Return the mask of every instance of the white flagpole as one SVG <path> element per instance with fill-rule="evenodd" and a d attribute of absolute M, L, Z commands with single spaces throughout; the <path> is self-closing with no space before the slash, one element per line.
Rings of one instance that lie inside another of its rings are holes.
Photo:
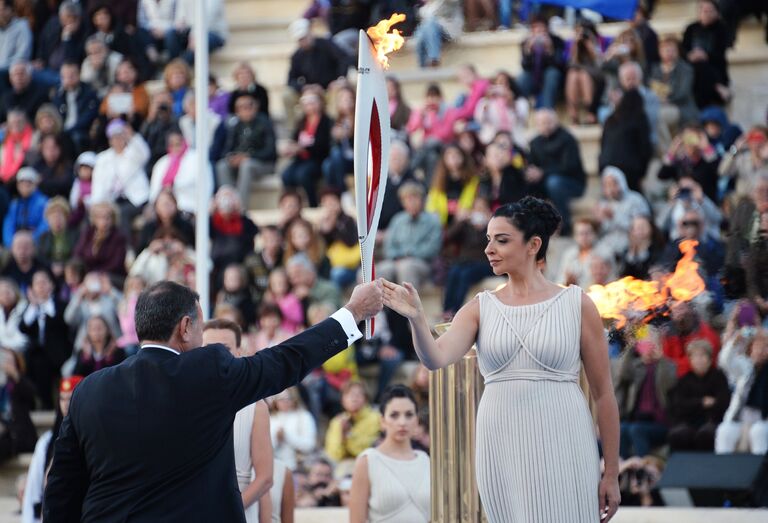
<path fill-rule="evenodd" d="M 200 297 L 200 303 L 203 313 L 203 318 L 207 319 L 210 309 L 209 283 L 210 271 L 209 206 L 210 182 L 209 150 L 208 135 L 208 86 L 209 66 L 207 0 L 196 0 L 195 7 L 194 41 L 195 45 L 195 94 L 196 114 L 195 137 L 196 164 L 198 168 L 197 203 L 195 216 L 196 290 Z"/>

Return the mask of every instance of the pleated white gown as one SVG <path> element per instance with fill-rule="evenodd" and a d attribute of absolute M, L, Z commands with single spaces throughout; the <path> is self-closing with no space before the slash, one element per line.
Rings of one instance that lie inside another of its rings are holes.
<path fill-rule="evenodd" d="M 479 367 L 486 385 L 477 413 L 477 480 L 483 506 L 490 523 L 599 523 L 598 485 L 600 476 L 596 434 L 586 400 L 578 384 L 580 367 L 581 289 L 575 286 L 564 289 L 551 299 L 535 304 L 520 306 L 507 306 L 489 291 L 480 294 L 480 324 L 477 342 Z"/>

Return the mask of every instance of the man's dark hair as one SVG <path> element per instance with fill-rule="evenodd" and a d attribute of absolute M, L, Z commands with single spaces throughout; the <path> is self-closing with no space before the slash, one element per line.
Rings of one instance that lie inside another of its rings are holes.
<path fill-rule="evenodd" d="M 176 326 L 184 316 L 188 316 L 194 321 L 198 320 L 197 308 L 199 299 L 199 295 L 187 287 L 171 281 L 161 281 L 150 286 L 140 294 L 136 304 L 135 313 L 135 326 L 139 340 L 148 340 L 164 342 L 170 339 Z"/>
<path fill-rule="evenodd" d="M 240 348 L 242 339 L 242 328 L 236 323 L 227 319 L 220 318 L 218 319 L 213 319 L 206 322 L 203 328 L 204 331 L 211 330 L 229 330 L 234 333 L 236 341 L 236 345 L 233 349 Z"/>

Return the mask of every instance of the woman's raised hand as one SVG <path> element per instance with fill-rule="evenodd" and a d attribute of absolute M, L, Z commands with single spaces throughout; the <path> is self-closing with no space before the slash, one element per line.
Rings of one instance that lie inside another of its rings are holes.
<path fill-rule="evenodd" d="M 402 286 L 391 282 L 385 279 L 382 279 L 384 287 L 384 305 L 403 316 L 409 319 L 413 319 L 419 316 L 423 312 L 421 301 L 417 291 L 410 283 L 404 282 Z"/>

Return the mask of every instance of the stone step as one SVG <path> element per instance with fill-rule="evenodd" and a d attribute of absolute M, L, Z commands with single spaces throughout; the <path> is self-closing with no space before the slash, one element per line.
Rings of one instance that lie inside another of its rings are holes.
<path fill-rule="evenodd" d="M 248 20 L 278 18 L 288 18 L 292 19 L 300 17 L 306 10 L 311 3 L 306 0 L 225 0 L 225 16 L 230 24 L 240 20 Z"/>

